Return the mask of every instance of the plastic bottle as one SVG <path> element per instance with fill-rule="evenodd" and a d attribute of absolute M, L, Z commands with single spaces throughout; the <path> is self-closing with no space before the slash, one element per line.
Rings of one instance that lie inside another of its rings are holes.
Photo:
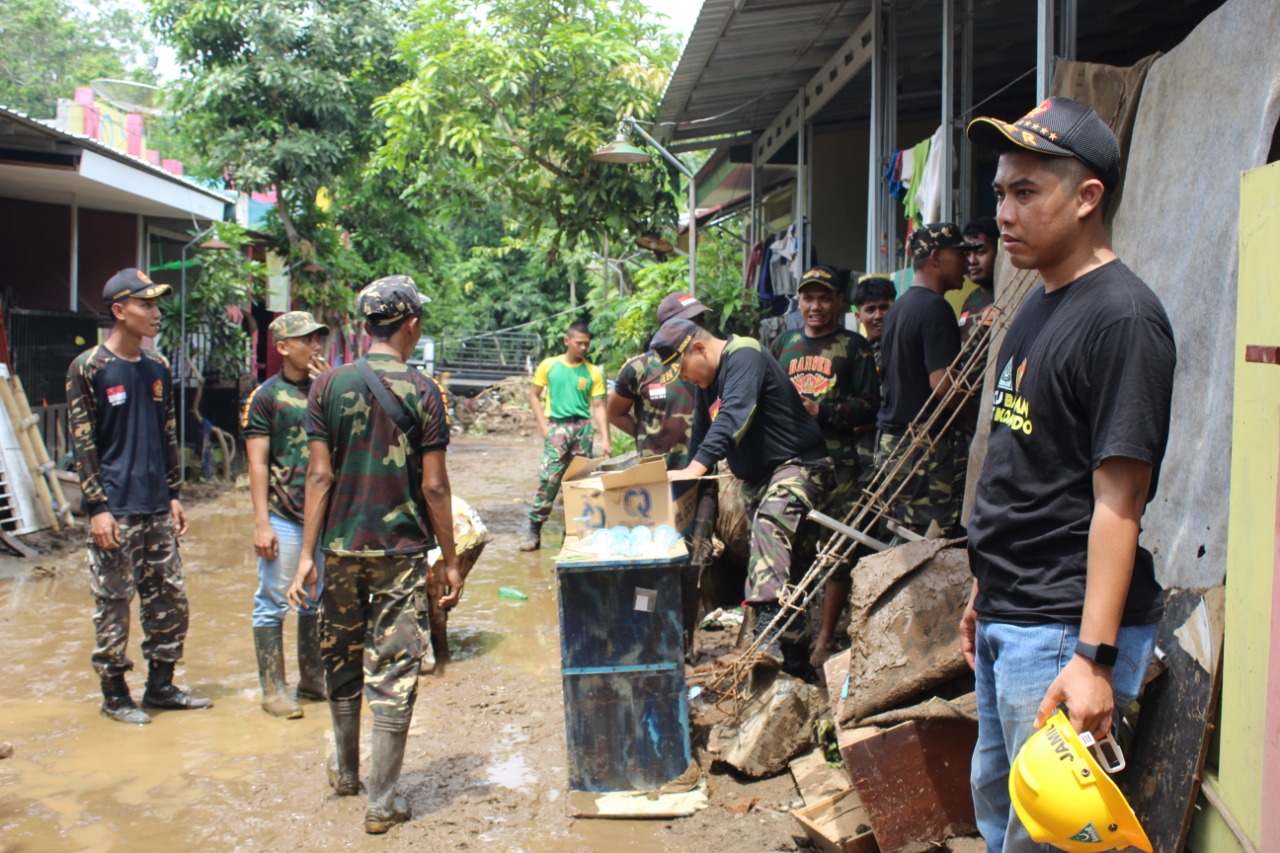
<path fill-rule="evenodd" d="M 498 590 L 499 597 L 502 598 L 517 600 L 527 600 L 529 596 L 514 587 L 503 587 Z"/>

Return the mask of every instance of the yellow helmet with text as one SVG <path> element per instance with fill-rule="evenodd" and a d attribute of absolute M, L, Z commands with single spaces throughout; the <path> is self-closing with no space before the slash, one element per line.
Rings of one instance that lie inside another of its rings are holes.
<path fill-rule="evenodd" d="M 1014 760 L 1009 779 L 1009 791 L 1015 811 L 1033 839 L 1072 853 L 1086 853 L 1134 847 L 1150 853 L 1153 847 L 1127 800 L 1087 748 L 1093 744 L 1093 738 L 1086 734 L 1083 738 L 1076 733 L 1062 710 L 1058 710 L 1022 747 Z M 1123 768 L 1123 758 L 1115 746 L 1118 763 L 1110 768 L 1111 773 Z"/>

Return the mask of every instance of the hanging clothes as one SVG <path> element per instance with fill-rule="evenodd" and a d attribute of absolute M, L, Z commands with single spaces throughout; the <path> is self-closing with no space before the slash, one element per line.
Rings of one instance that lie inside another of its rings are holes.
<path fill-rule="evenodd" d="M 954 156 L 946 136 L 946 127 L 940 125 L 928 142 L 928 154 L 927 159 L 921 168 L 915 184 L 914 199 L 918 220 L 921 224 L 937 222 L 941 217 L 943 194 L 945 190 L 943 176 L 946 158 Z"/>
<path fill-rule="evenodd" d="M 931 139 L 926 139 L 914 146 L 910 153 L 910 158 L 913 165 L 913 171 L 911 185 L 904 202 L 906 218 L 920 222 L 916 196 L 919 180 L 919 172 L 923 171 L 925 165 L 929 157 Z M 904 152 L 904 164 L 906 161 L 906 152 Z"/>

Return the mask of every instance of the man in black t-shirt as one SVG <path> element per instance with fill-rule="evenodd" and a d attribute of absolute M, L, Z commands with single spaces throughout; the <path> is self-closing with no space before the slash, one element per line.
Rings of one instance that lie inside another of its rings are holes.
<path fill-rule="evenodd" d="M 1089 106 L 1054 96 L 1014 124 L 981 117 L 969 125 L 969 139 L 1002 152 L 993 184 L 1004 251 L 1016 268 L 1036 270 L 1045 284 L 1030 294 L 1012 322 L 998 354 L 988 450 L 968 527 L 974 587 L 961 627 L 963 652 L 976 674 L 980 729 L 971 772 L 977 822 L 990 850 L 1038 850 L 1010 807 L 1009 778 L 1012 759 L 1032 733 L 1064 702 L 1073 728 L 1102 738 L 1111 728 L 1114 711 L 1135 699 L 1153 649 L 1163 602 L 1151 554 L 1138 546 L 1141 515 L 1154 494 L 1167 440 L 1176 352 L 1171 326 L 1157 296 L 1113 253 L 1103 221 L 1110 196 L 1120 179 L 1120 156 L 1115 137 Z"/>
<path fill-rule="evenodd" d="M 833 483 L 833 463 L 818 423 L 808 412 L 784 369 L 752 338 L 737 336 L 721 339 L 686 319 L 673 318 L 662 324 L 649 346 L 666 365 L 679 364 L 679 375 L 697 387 L 689 449 L 691 462 L 683 469 L 668 471 L 670 481 L 696 480 L 712 471 L 721 458 L 727 460 L 731 472 L 743 482 L 744 496 L 757 507 L 752 514 L 746 600 L 754 612 L 757 638 L 780 611 L 778 595 L 791 580 L 792 551 L 799 525 Z M 782 653 L 775 640 L 761 648 L 764 663 L 782 666 Z"/>
<path fill-rule="evenodd" d="M 144 634 L 142 650 L 150 665 L 142 704 L 155 709 L 204 709 L 213 703 L 191 697 L 172 683 L 175 665 L 182 658 L 190 614 L 177 540 L 188 526 L 179 496 L 180 460 L 176 438 L 173 392 L 168 362 L 158 352 L 142 349 L 143 339 L 159 334 L 159 298 L 171 292 L 169 285 L 155 283 L 144 273 L 131 267 L 117 272 L 104 287 L 103 300 L 116 322 L 104 343 L 80 354 L 69 367 L 66 384 L 75 459 L 90 525 L 88 551 L 91 590 L 95 603 L 95 646 L 91 661 L 102 683 L 104 717 L 132 724 L 149 724 L 150 716 L 133 702 L 124 675 L 134 667 L 127 655 L 131 599 L 139 595 L 139 615 Z"/>
<path fill-rule="evenodd" d="M 882 466 L 914 421 L 925 421 L 933 412 L 930 394 L 945 395 L 950 385 L 948 369 L 961 349 L 956 316 L 943 294 L 962 287 L 966 266 L 966 254 L 977 245 L 966 241 L 955 223 L 938 223 L 922 226 L 913 233 L 908 246 L 914 269 L 914 282 L 888 312 L 882 335 L 882 402 L 877 422 L 880 433 L 876 467 Z M 907 459 L 916 469 L 890 506 L 891 519 L 918 535 L 926 535 L 933 521 L 943 536 L 958 534 L 960 496 L 954 487 L 954 453 L 952 431 L 936 430 L 934 445 L 928 453 L 913 451 L 915 458 Z"/>

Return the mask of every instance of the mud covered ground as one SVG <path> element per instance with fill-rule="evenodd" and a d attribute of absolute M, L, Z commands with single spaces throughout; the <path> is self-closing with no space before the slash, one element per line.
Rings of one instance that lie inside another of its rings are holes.
<path fill-rule="evenodd" d="M 789 775 L 752 783 L 714 770 L 707 778 L 711 807 L 687 819 L 647 822 L 574 820 L 569 813 L 553 560 L 561 532 L 549 527 L 541 553 L 524 555 L 513 547 L 536 479 L 538 444 L 531 438 L 458 439 L 449 455 L 454 490 L 476 506 L 494 534 L 449 625 L 454 659 L 443 673 L 423 678 L 400 788 L 412 804 L 414 819 L 380 838 L 362 832 L 363 799 L 331 797 L 321 767 L 331 741 L 326 705 L 309 703 L 304 720 L 278 721 L 261 712 L 250 630 L 251 600 L 256 583 L 248 492 L 228 490 L 188 506 L 192 526 L 182 545 L 193 617 L 179 682 L 217 703 L 209 712 L 159 713 L 150 727 L 127 727 L 98 716 L 99 686 L 88 662 L 92 644 L 91 605 L 83 556 L 77 549 L 33 560 L 0 582 L 0 656 L 6 661 L 0 698 L 0 740 L 14 741 L 15 757 L 0 762 L 0 848 L 13 851 L 407 849 L 433 851 L 772 851 L 806 849 L 803 831 L 788 812 L 800 799 Z M 145 676 L 135 618 L 129 654 L 139 665 L 129 680 L 138 696 Z M 759 797 L 755 810 L 735 817 L 726 804 Z M 502 586 L 515 586 L 530 595 L 523 603 L 497 597 Z M 286 642 L 292 644 L 293 619 L 286 624 Z M 364 746 L 366 763 L 369 719 L 366 712 Z"/>

